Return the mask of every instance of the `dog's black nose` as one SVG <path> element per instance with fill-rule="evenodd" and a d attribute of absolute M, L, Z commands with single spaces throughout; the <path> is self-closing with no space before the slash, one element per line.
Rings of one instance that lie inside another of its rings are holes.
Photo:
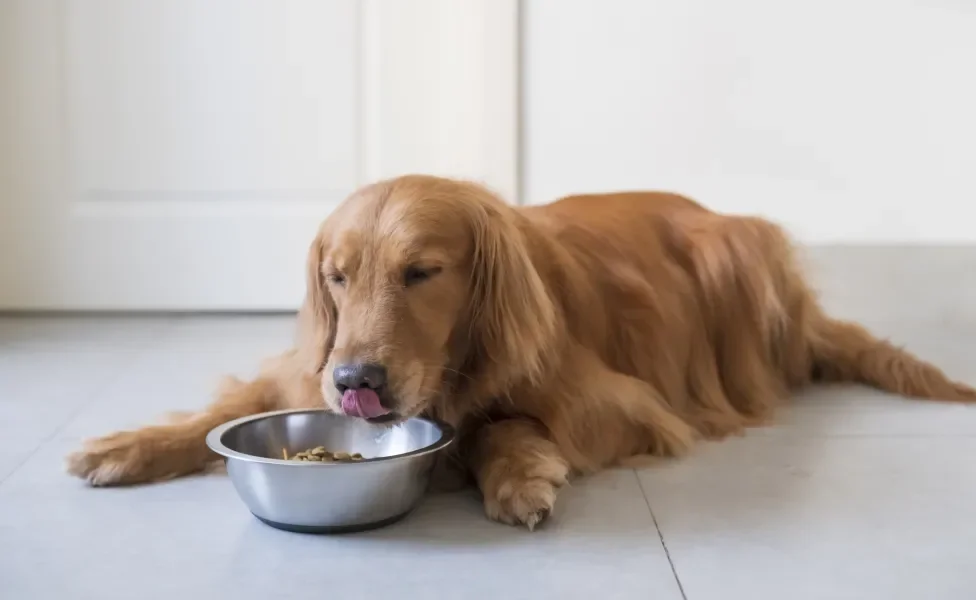
<path fill-rule="evenodd" d="M 338 365 L 333 372 L 334 385 L 339 390 L 367 388 L 375 390 L 386 384 L 387 374 L 386 368 L 382 365 L 369 363 Z"/>

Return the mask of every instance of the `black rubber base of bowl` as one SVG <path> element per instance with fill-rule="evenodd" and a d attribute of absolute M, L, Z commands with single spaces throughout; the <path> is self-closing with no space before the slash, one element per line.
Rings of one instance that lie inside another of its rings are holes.
<path fill-rule="evenodd" d="M 255 515 L 262 522 L 274 528 L 294 533 L 317 534 L 339 534 L 363 532 L 380 528 L 390 525 L 404 518 L 409 511 L 380 521 L 369 523 L 345 526 L 317 526 L 295 525 L 287 524 L 274 521 Z"/>

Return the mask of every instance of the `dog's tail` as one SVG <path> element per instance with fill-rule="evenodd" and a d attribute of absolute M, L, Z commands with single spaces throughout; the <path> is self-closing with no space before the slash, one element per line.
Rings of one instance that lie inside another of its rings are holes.
<path fill-rule="evenodd" d="M 876 337 L 859 325 L 826 317 L 820 317 L 810 333 L 810 346 L 814 378 L 823 381 L 862 383 L 888 392 L 915 398 L 967 402 L 976 402 L 976 389 L 965 384 L 953 381 L 937 367 L 890 343 Z"/>
<path fill-rule="evenodd" d="M 720 217 L 696 215 L 695 220 L 674 228 L 675 257 L 685 258 L 688 269 L 699 283 L 705 317 L 711 331 L 722 333 L 715 338 L 721 357 L 719 365 L 724 382 L 745 391 L 738 396 L 751 399 L 774 392 L 772 385 L 760 386 L 762 369 L 749 369 L 760 361 L 749 354 L 750 349 L 764 345 L 768 350 L 767 359 L 783 374 L 788 388 L 803 385 L 811 380 L 860 383 L 903 396 L 963 402 L 976 402 L 976 389 L 950 379 L 937 367 L 886 341 L 879 339 L 857 324 L 834 319 L 825 315 L 813 292 L 806 284 L 788 236 L 778 227 L 762 219 L 746 217 Z"/>

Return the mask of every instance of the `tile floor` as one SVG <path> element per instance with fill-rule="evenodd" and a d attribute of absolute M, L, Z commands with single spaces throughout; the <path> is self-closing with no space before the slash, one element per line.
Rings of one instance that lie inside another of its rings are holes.
<path fill-rule="evenodd" d="M 223 475 L 209 475 L 131 489 L 90 489 L 63 473 L 62 457 L 84 438 L 151 421 L 169 410 L 201 406 L 221 373 L 251 373 L 261 358 L 289 344 L 291 317 L 22 318 L 0 318 L 0 599 L 79 599 L 270 598 L 545 598 L 819 600 L 972 599 L 976 593 L 976 407 L 912 402 L 857 388 L 821 389 L 804 394 L 782 413 L 779 425 L 718 444 L 707 444 L 683 462 L 607 472 L 578 482 L 564 492 L 548 526 L 532 534 L 485 521 L 474 493 L 432 496 L 407 520 L 383 530 L 342 537 L 305 536 L 269 529 L 248 514 Z M 874 329 L 935 360 L 954 376 L 976 384 L 976 314 L 946 305 L 944 295 L 917 291 L 910 310 L 882 289 L 877 279 L 837 282 L 829 295 L 835 307 L 868 320 Z"/>

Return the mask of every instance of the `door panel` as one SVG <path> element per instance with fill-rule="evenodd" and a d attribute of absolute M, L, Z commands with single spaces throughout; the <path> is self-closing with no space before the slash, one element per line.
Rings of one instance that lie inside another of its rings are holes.
<path fill-rule="evenodd" d="M 24 154 L 14 179 L 20 202 L 16 229 L 7 233 L 18 257 L 4 256 L 21 274 L 14 286 L 5 286 L 3 304 L 35 308 L 252 309 L 293 306 L 299 299 L 302 257 L 320 219 L 358 183 L 358 13 L 355 0 L 214 1 L 176 0 L 74 0 L 62 2 L 18 2 L 12 35 L 15 53 L 5 72 L 20 95 L 4 103 L 5 125 L 18 118 L 19 142 L 31 138 L 39 146 Z"/>
<path fill-rule="evenodd" d="M 66 3 L 62 21 L 66 123 L 76 184 L 84 199 L 107 199 L 130 192 L 160 202 L 170 195 L 201 193 L 230 200 L 266 195 L 269 202 L 305 196 L 312 200 L 356 185 L 358 16 L 355 0 L 263 2 L 172 0 L 166 1 L 74 0 Z"/>
<path fill-rule="evenodd" d="M 0 309 L 197 310 L 292 310 L 302 301 L 304 254 L 320 222 L 351 190 L 368 181 L 413 170 L 478 178 L 497 184 L 503 154 L 515 170 L 515 148 L 498 145 L 499 136 L 483 136 L 486 104 L 498 104 L 484 83 L 491 78 L 517 80 L 515 66 L 484 59 L 496 44 L 514 44 L 517 9 L 514 1 L 473 0 L 464 13 L 443 0 L 329 0 L 10 0 L 0 4 L 0 280 Z M 509 123 L 492 123 L 500 131 L 516 132 L 514 109 Z M 440 125 L 463 120 L 466 125 L 446 130 Z"/>

